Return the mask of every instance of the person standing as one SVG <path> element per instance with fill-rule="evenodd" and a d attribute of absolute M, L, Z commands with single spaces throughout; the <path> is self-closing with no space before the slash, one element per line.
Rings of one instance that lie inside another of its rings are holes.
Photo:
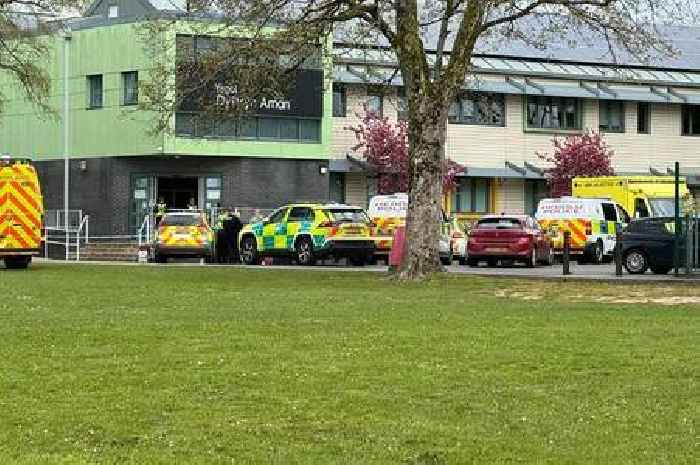
<path fill-rule="evenodd" d="M 167 211 L 167 205 L 163 197 L 160 197 L 157 204 L 155 206 L 154 211 L 156 223 L 156 225 L 160 224 L 160 223 L 162 219 L 165 215 Z"/>
<path fill-rule="evenodd" d="M 229 221 L 230 215 L 226 209 L 221 209 L 218 214 L 214 228 L 216 235 L 216 259 L 217 263 L 227 263 L 229 260 L 228 244 L 226 238 L 226 234 L 223 226 Z"/>
<path fill-rule="evenodd" d="M 191 197 L 188 203 L 187 208 L 189 210 L 197 210 L 198 208 L 195 198 Z"/>
<path fill-rule="evenodd" d="M 240 212 L 235 208 L 233 213 L 228 220 L 224 222 L 224 235 L 227 247 L 228 262 L 236 264 L 240 262 L 239 246 L 238 241 L 239 234 L 243 227 L 243 225 L 240 219 Z"/>

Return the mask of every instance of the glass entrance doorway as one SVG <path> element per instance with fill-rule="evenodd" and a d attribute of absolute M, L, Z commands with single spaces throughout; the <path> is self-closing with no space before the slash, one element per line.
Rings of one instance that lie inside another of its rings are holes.
<path fill-rule="evenodd" d="M 157 182 L 157 199 L 163 199 L 166 204 L 168 209 L 187 209 L 190 202 L 192 199 L 195 205 L 199 206 L 199 181 L 197 177 L 158 177 Z"/>

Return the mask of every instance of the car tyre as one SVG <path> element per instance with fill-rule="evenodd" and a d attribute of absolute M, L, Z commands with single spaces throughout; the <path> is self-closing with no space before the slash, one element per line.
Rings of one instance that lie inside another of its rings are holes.
<path fill-rule="evenodd" d="M 241 246 L 240 255 L 242 262 L 247 265 L 256 265 L 258 262 L 258 258 L 257 243 L 254 237 L 250 236 L 247 236 L 243 238 Z"/>
<path fill-rule="evenodd" d="M 548 250 L 547 254 L 543 260 L 542 261 L 543 264 L 547 266 L 552 266 L 554 263 L 554 253 L 551 247 L 549 247 Z"/>
<path fill-rule="evenodd" d="M 31 261 L 31 257 L 14 257 L 12 258 L 5 258 L 5 265 L 7 269 L 26 269 Z"/>
<path fill-rule="evenodd" d="M 651 269 L 652 273 L 659 275 L 663 275 L 667 274 L 671 271 L 672 267 L 664 266 L 652 266 Z"/>
<path fill-rule="evenodd" d="M 498 259 L 494 258 L 491 258 L 487 260 L 487 266 L 490 267 L 497 267 L 498 265 Z"/>
<path fill-rule="evenodd" d="M 646 272 L 649 266 L 647 256 L 643 251 L 638 249 L 634 249 L 627 252 L 623 259 L 623 263 L 626 270 L 631 274 L 642 274 Z"/>
<path fill-rule="evenodd" d="M 316 259 L 314 254 L 313 245 L 311 241 L 308 237 L 302 237 L 297 241 L 296 248 L 296 259 L 298 264 L 304 266 L 311 266 L 315 264 Z"/>
<path fill-rule="evenodd" d="M 591 251 L 590 262 L 594 264 L 598 265 L 602 263 L 604 258 L 604 254 L 603 245 L 601 241 L 597 241 L 593 246 Z"/>

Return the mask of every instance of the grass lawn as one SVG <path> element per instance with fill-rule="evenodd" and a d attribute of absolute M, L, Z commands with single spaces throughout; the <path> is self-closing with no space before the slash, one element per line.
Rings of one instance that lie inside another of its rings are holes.
<path fill-rule="evenodd" d="M 374 273 L 226 269 L 48 265 L 37 264 L 27 272 L 0 272 L 0 464 L 281 464 L 511 464 L 674 465 L 698 463 L 700 309 L 692 304 L 667 305 L 667 296 L 699 297 L 698 288 L 666 285 L 624 286 L 577 282 L 565 283 L 445 276 L 423 284 L 398 285 Z"/>

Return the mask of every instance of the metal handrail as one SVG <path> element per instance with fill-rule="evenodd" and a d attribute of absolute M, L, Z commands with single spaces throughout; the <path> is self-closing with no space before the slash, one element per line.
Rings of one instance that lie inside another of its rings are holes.
<path fill-rule="evenodd" d="M 89 241 L 89 215 L 85 215 L 82 219 L 76 233 L 76 261 L 80 261 L 80 242 L 81 232 L 85 233 L 84 234 L 84 239 L 86 246 Z"/>
<path fill-rule="evenodd" d="M 146 215 L 139 228 L 138 233 L 138 245 L 140 249 L 143 246 L 144 242 L 147 244 L 151 242 L 152 229 L 151 220 L 151 215 Z"/>

